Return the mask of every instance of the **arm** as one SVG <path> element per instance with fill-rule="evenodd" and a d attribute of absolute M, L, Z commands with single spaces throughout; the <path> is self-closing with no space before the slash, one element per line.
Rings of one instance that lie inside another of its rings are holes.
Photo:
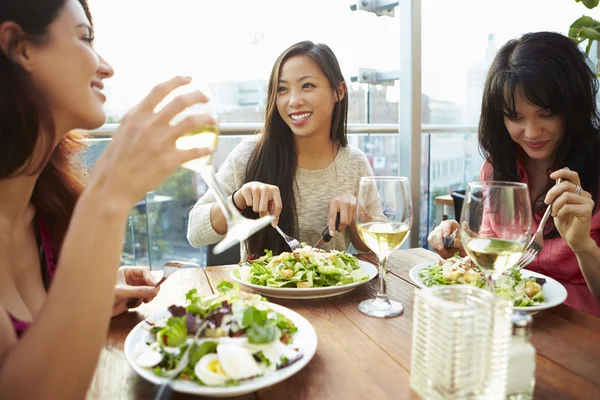
<path fill-rule="evenodd" d="M 39 314 L 24 336 L 17 341 L 4 309 L 0 308 L 0 398 L 38 398 L 77 399 L 84 398 L 102 347 L 105 343 L 114 297 L 114 289 L 128 214 L 133 205 L 147 192 L 157 186 L 183 163 L 210 154 L 210 149 L 178 150 L 175 145 L 176 139 L 183 134 L 215 122 L 209 116 L 190 115 L 173 127 L 169 123 L 173 117 L 194 104 L 209 101 L 201 92 L 194 92 L 180 96 L 155 113 L 156 106 L 174 89 L 190 82 L 189 78 L 177 77 L 155 87 L 141 103 L 124 117 L 118 130 L 92 170 L 89 183 L 76 205 L 62 248 L 56 274 L 46 300 Z M 35 377 L 35 384 L 31 384 L 31 377 Z"/>
<path fill-rule="evenodd" d="M 590 236 L 590 240 L 588 241 L 580 248 L 573 249 L 577 259 L 580 268 L 585 279 L 587 285 L 591 292 L 600 303 L 600 249 L 594 240 Z"/>
<path fill-rule="evenodd" d="M 373 176 L 374 174 L 370 164 L 366 156 L 362 151 L 358 150 L 360 153 L 360 158 L 358 162 L 359 163 L 358 174 L 356 178 L 355 193 L 356 199 L 358 195 L 360 184 L 360 178 L 363 176 Z M 352 223 L 350 224 L 351 242 L 354 248 L 360 253 L 371 253 L 371 251 L 368 247 L 362 240 L 359 236 L 355 219 L 355 215 L 352 215 Z"/>
<path fill-rule="evenodd" d="M 114 207 L 96 188 L 84 194 L 75 209 L 72 221 L 65 239 L 55 278 L 45 303 L 35 322 L 19 341 L 10 340 L 12 327 L 3 311 L 0 323 L 0 393 L 2 398 L 46 398 L 50 392 L 54 398 L 83 398 L 95 368 L 100 351 L 105 341 L 111 314 L 116 274 L 127 218 L 127 208 Z M 31 376 L 35 376 L 36 384 L 31 384 Z"/>
<path fill-rule="evenodd" d="M 598 235 L 597 230 L 592 232 L 592 223 L 594 204 L 591 194 L 580 187 L 581 183 L 577 172 L 565 168 L 554 172 L 550 175 L 551 179 L 562 179 L 563 181 L 552 187 L 548 192 L 544 201 L 551 206 L 555 225 L 560 234 L 575 254 L 580 268 L 588 287 L 593 295 L 600 301 L 600 250 L 594 236 Z"/>
<path fill-rule="evenodd" d="M 191 245 L 198 248 L 221 240 L 227 231 L 227 226 L 226 221 L 221 209 L 217 203 L 213 190 L 209 188 L 207 192 L 199 199 L 190 212 L 187 233 L 187 239 Z M 230 194 L 240 186 L 245 176 L 245 167 L 249 156 L 255 145 L 255 141 L 245 141 L 241 143 L 231 152 L 217 172 L 217 179 L 221 185 L 225 193 Z M 237 206 L 242 208 L 243 202 L 236 202 Z"/>

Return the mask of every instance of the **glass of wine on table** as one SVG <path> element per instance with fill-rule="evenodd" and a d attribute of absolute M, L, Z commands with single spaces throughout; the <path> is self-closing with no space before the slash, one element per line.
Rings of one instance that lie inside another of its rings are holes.
<path fill-rule="evenodd" d="M 213 252 L 218 254 L 251 236 L 258 231 L 267 226 L 274 220 L 273 216 L 268 215 L 255 220 L 243 217 L 234 206 L 218 181 L 215 170 L 212 164 L 212 154 L 183 163 L 183 167 L 199 173 L 209 188 L 213 190 L 216 199 L 226 219 L 228 228 L 226 236 L 214 247 Z M 176 90 L 165 99 L 164 104 L 181 94 L 196 90 L 200 91 L 209 98 L 207 102 L 193 105 L 174 118 L 170 123 L 175 124 L 191 115 L 198 114 L 210 115 L 215 121 L 215 125 L 207 125 L 193 132 L 186 133 L 178 138 L 176 142 L 176 147 L 182 150 L 205 147 L 216 149 L 220 132 L 218 124 L 218 115 L 216 102 L 207 87 L 192 83 Z"/>
<path fill-rule="evenodd" d="M 466 252 L 473 260 L 487 278 L 489 291 L 494 291 L 494 283 L 499 276 L 515 265 L 522 255 L 531 237 L 532 213 L 528 186 L 523 183 L 492 181 L 470 182 L 465 194 L 460 223 L 460 236 Z"/>
<path fill-rule="evenodd" d="M 403 311 L 403 306 L 398 302 L 390 300 L 386 292 L 386 284 L 385 280 L 387 261 L 391 253 L 400 247 L 405 240 L 409 233 L 412 222 L 412 208 L 409 183 L 407 177 L 361 177 L 357 203 L 355 220 L 360 238 L 379 257 L 379 288 L 376 298 L 361 302 L 358 307 L 361 312 L 367 315 L 382 318 L 399 316 Z"/>

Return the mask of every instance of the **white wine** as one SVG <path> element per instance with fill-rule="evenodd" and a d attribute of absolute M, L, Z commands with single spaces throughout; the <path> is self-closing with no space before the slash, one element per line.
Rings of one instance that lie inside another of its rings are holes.
<path fill-rule="evenodd" d="M 365 244 L 378 255 L 382 256 L 386 256 L 398 248 L 404 241 L 409 232 L 409 228 L 407 224 L 400 223 L 380 222 L 368 222 L 370 223 L 358 224 L 358 233 Z"/>
<path fill-rule="evenodd" d="M 467 252 L 473 259 L 477 265 L 481 268 L 498 272 L 503 272 L 514 265 L 522 255 L 526 246 L 519 242 L 495 238 L 476 238 L 467 240 L 465 248 Z"/>
<path fill-rule="evenodd" d="M 218 125 L 206 125 L 194 132 L 185 134 L 179 137 L 176 142 L 176 147 L 181 150 L 187 150 L 195 148 L 209 147 L 215 150 L 218 142 L 219 130 Z M 203 167 L 210 163 L 212 156 L 212 154 L 186 162 L 181 166 L 191 170 L 198 171 Z"/>

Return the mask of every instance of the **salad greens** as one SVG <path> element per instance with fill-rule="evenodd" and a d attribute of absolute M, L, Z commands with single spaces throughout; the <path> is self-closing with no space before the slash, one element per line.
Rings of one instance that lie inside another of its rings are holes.
<path fill-rule="evenodd" d="M 249 283 L 276 288 L 311 288 L 333 286 L 339 286 L 367 280 L 369 276 L 363 271 L 355 257 L 345 252 L 335 251 L 327 252 L 304 245 L 306 246 L 292 252 L 284 252 L 274 257 L 270 250 L 265 250 L 265 255 L 257 259 L 243 263 L 240 268 L 235 270 L 234 274 L 237 278 Z"/>
<path fill-rule="evenodd" d="M 176 367 L 188 346 L 193 346 L 190 351 L 188 364 L 177 378 L 193 381 L 201 385 L 222 386 L 237 384 L 242 380 L 256 377 L 287 366 L 300 359 L 302 355 L 292 347 L 293 335 L 298 329 L 290 319 L 283 315 L 270 309 L 268 305 L 260 295 L 240 291 L 238 286 L 227 282 L 221 282 L 217 288 L 219 292 L 213 295 L 205 296 L 199 295 L 196 289 L 190 290 L 186 295 L 187 305 L 183 306 L 171 305 L 169 309 L 171 316 L 163 323 L 150 323 L 149 331 L 153 338 L 138 356 L 138 365 L 151 369 L 158 376 L 168 376 L 169 371 Z M 199 329 L 203 329 L 195 343 L 188 337 L 194 335 Z M 147 359 L 157 360 L 153 363 L 148 363 Z M 143 366 L 141 360 L 145 360 Z"/>
<path fill-rule="evenodd" d="M 470 257 L 462 257 L 455 255 L 454 257 L 444 260 L 439 260 L 420 271 L 419 275 L 422 279 L 424 284 L 429 287 L 434 286 L 460 284 L 469 284 L 479 288 L 487 288 L 487 282 L 484 275 L 479 268 Z M 535 277 L 524 278 L 518 269 L 510 269 L 499 277 L 495 283 L 495 290 L 498 295 L 512 302 L 514 307 L 525 307 L 537 305 L 544 303 L 545 299 L 545 294 L 542 290 L 542 286 L 543 282 L 539 282 Z"/>

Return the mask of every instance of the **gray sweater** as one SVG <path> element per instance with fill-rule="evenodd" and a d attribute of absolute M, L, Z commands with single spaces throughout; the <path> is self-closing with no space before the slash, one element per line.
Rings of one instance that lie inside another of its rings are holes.
<path fill-rule="evenodd" d="M 335 197 L 345 194 L 351 194 L 358 197 L 360 177 L 373 175 L 371 167 L 364 153 L 356 147 L 349 145 L 340 149 L 335 159 L 328 167 L 318 170 L 313 170 L 298 168 L 296 174 L 295 196 L 298 218 L 299 235 L 297 239 L 310 245 L 314 245 L 327 225 L 328 219 L 329 202 Z M 217 173 L 217 177 L 230 201 L 233 191 L 239 189 L 245 182 L 246 167 L 251 154 L 256 145 L 258 134 L 243 141 L 230 153 Z M 188 240 L 192 246 L 199 247 L 220 241 L 225 236 L 215 233 L 210 220 L 210 211 L 216 201 L 213 190 L 209 189 L 198 201 L 190 212 L 187 236 Z M 350 229 L 346 228 L 342 233 L 337 233 L 329 243 L 325 243 L 322 248 L 326 250 L 330 249 L 347 250 L 351 241 Z M 269 227 L 264 229 L 274 229 Z"/>

